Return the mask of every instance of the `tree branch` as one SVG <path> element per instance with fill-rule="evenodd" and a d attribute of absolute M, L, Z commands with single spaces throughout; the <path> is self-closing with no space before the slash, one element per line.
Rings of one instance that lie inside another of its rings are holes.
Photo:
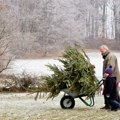
<path fill-rule="evenodd" d="M 13 58 L 12 56 L 10 59 L 9 58 L 5 66 L 3 66 L 5 67 L 1 69 L 0 72 L 1 73 L 8 68 L 9 65 Z"/>

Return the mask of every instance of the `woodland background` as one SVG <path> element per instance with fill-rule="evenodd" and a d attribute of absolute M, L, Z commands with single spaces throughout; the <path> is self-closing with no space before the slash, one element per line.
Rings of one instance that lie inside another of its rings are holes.
<path fill-rule="evenodd" d="M 108 44 L 111 49 L 118 50 L 120 49 L 120 0 L 63 0 L 0 0 L 0 46 L 1 56 L 7 48 L 7 54 L 11 54 L 19 58 L 31 58 L 45 56 L 50 56 L 57 55 L 67 47 L 69 46 L 73 46 L 76 44 L 80 45 L 86 49 L 98 49 L 101 44 Z"/>

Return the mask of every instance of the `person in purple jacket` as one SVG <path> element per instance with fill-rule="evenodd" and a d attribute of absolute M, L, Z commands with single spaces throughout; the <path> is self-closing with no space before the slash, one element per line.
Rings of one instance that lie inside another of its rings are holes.
<path fill-rule="evenodd" d="M 104 86 L 103 93 L 104 97 L 107 101 L 108 103 L 109 101 L 110 106 L 112 111 L 116 111 L 120 109 L 120 104 L 117 100 L 117 91 L 116 80 L 113 76 L 112 78 L 113 69 L 112 71 L 112 66 L 110 66 L 105 69 L 104 78 L 105 78 L 104 82 Z"/>

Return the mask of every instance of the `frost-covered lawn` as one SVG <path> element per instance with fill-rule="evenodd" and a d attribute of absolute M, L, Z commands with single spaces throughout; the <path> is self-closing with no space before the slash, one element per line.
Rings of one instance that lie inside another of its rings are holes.
<path fill-rule="evenodd" d="M 65 110 L 60 107 L 60 99 L 62 98 L 63 94 L 64 93 L 60 93 L 59 96 L 58 96 L 52 100 L 53 99 L 48 99 L 46 102 L 46 97 L 42 97 L 42 98 L 37 100 L 37 101 L 34 100 L 35 94 L 29 95 L 25 94 L 27 93 L 23 93 L 13 94 L 15 93 L 3 94 L 4 93 L 0 94 L 0 120 L 120 120 L 120 111 L 114 112 L 109 111 L 105 110 L 101 110 L 100 107 L 104 106 L 103 101 L 103 96 L 100 96 L 96 95 L 95 100 L 95 105 L 92 107 L 88 107 L 84 104 L 78 99 L 76 99 L 76 104 L 74 108 L 74 109 L 69 110 Z"/>

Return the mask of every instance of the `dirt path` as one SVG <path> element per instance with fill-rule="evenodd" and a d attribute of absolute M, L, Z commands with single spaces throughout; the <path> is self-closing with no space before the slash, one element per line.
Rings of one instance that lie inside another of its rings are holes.
<path fill-rule="evenodd" d="M 93 107 L 88 107 L 84 104 L 78 99 L 74 99 L 76 100 L 76 104 L 73 110 L 65 110 L 60 107 L 60 99 L 62 98 L 63 94 L 62 92 L 59 96 L 52 100 L 50 99 L 46 101 L 46 97 L 42 97 L 42 98 L 37 100 L 36 102 L 34 99 L 35 95 L 28 95 L 25 93 L 13 94 L 15 93 L 11 93 L 9 94 L 0 94 L 0 120 L 120 120 L 120 111 L 114 112 L 103 110 L 98 109 L 103 106 L 103 96 L 98 96 L 98 94 L 95 98 L 95 106 Z"/>

